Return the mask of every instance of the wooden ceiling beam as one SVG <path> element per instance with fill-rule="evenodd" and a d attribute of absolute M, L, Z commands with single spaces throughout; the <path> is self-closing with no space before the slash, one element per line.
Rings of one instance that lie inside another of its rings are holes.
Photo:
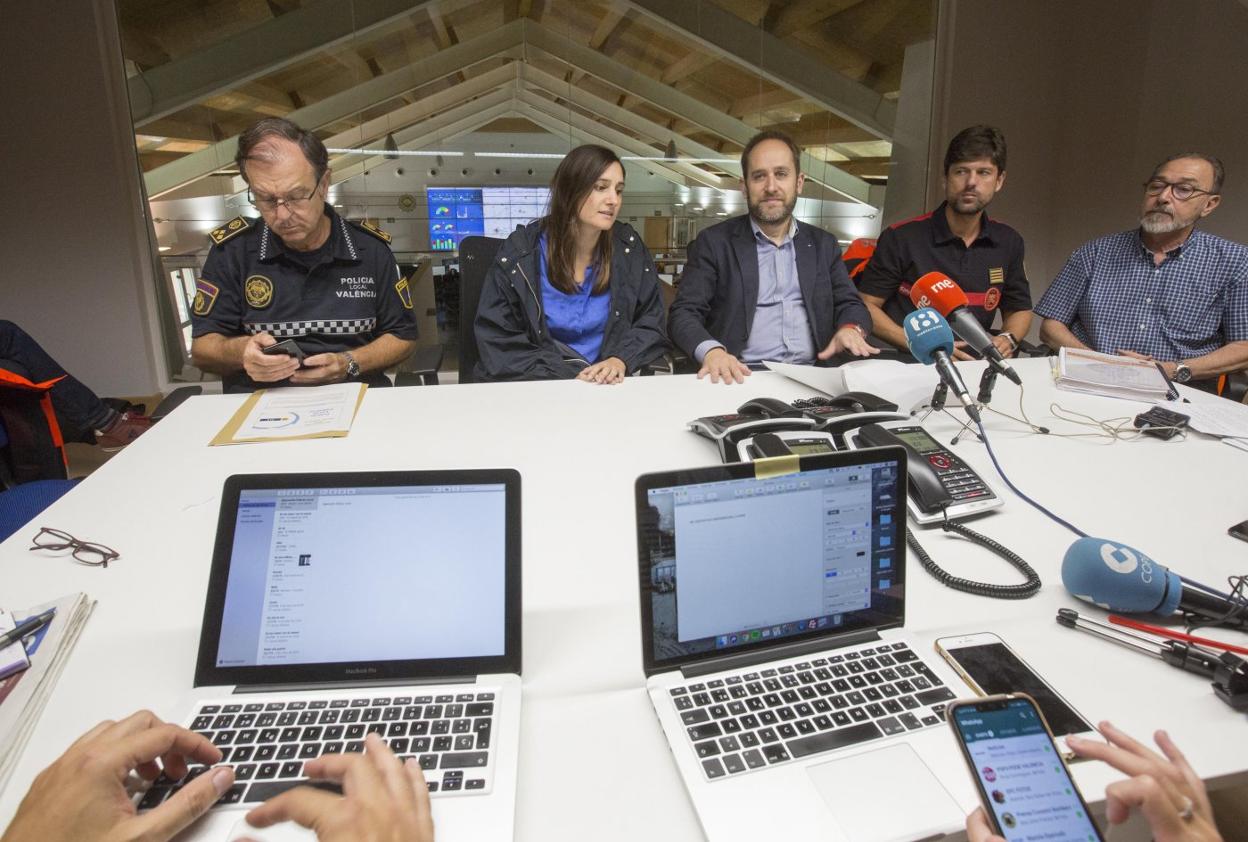
<path fill-rule="evenodd" d="M 712 54 L 695 49 L 688 52 L 681 58 L 669 65 L 661 74 L 660 81 L 664 84 L 670 85 L 718 61 L 718 57 Z"/>
<path fill-rule="evenodd" d="M 589 41 L 590 49 L 601 50 L 605 43 L 622 21 L 627 13 L 627 8 L 614 2 L 610 2 L 604 15 L 591 35 Z"/>

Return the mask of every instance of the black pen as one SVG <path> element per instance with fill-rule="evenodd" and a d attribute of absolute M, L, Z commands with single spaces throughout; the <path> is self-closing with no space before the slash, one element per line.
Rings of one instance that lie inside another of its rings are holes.
<path fill-rule="evenodd" d="M 1160 362 L 1154 362 L 1157 368 L 1164 380 L 1167 386 L 1167 397 L 1171 400 L 1178 400 L 1180 395 L 1176 387 L 1171 379 L 1167 374 L 1163 366 Z"/>
<path fill-rule="evenodd" d="M 25 619 L 14 628 L 0 636 L 0 649 L 4 648 L 23 639 L 49 623 L 57 611 L 54 607 L 40 614 Z"/>

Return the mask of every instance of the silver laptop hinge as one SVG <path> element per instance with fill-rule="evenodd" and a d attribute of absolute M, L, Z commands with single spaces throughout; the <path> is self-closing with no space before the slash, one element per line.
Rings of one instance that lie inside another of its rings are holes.
<path fill-rule="evenodd" d="M 268 684 L 240 685 L 234 689 L 233 694 L 240 694 L 342 690 L 402 686 L 460 684 L 477 684 L 477 676 L 446 676 L 440 677 L 370 680 L 355 682 L 320 682 L 300 684 Z"/>
<path fill-rule="evenodd" d="M 831 636 L 774 647 L 761 651 L 729 655 L 682 667 L 680 671 L 685 678 L 693 678 L 717 672 L 768 663 L 774 661 L 806 654 L 879 640 L 878 629 L 870 629 Z"/>

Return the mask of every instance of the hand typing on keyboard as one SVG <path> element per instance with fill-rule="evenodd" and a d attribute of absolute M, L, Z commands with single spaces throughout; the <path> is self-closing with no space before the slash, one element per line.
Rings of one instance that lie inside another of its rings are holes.
<path fill-rule="evenodd" d="M 74 742 L 66 752 L 36 778 L 0 842 L 115 842 L 138 839 L 166 842 L 192 823 L 233 790 L 235 773 L 227 766 L 211 767 L 222 760 L 222 751 L 201 734 L 164 722 L 148 711 L 141 711 L 119 722 L 105 721 Z M 322 842 L 349 840 L 364 842 L 431 842 L 434 838 L 428 792 L 418 760 L 400 761 L 380 737 L 370 733 L 365 740 L 366 754 L 324 755 L 305 763 L 306 776 L 340 785 L 342 795 L 302 785 L 288 790 L 252 810 L 246 817 L 253 827 L 264 828 L 289 819 L 314 831 Z M 138 777 L 152 782 L 162 777 L 181 782 L 177 790 L 152 808 L 138 813 L 131 790 Z"/>
<path fill-rule="evenodd" d="M 207 765 L 221 760 L 221 752 L 202 736 L 165 722 L 144 710 L 118 722 L 105 721 L 84 735 L 36 778 L 4 835 L 1 842 L 67 842 L 85 840 L 169 839 L 207 811 L 234 782 L 232 769 L 213 769 L 188 784 L 157 808 L 139 815 L 125 786 L 133 773 L 152 781 L 164 770 L 176 780 L 186 775 L 188 760 Z"/>
<path fill-rule="evenodd" d="M 366 753 L 323 756 L 306 762 L 305 771 L 310 777 L 341 783 L 342 795 L 305 787 L 297 787 L 273 798 L 248 813 L 247 820 L 253 827 L 264 828 L 288 819 L 315 831 L 320 842 L 432 842 L 434 837 L 429 795 L 419 763 L 415 760 L 401 762 L 378 734 L 370 733 L 365 740 Z"/>

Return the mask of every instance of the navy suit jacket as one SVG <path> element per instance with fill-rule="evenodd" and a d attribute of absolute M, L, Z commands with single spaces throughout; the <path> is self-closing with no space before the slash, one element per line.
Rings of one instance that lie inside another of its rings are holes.
<path fill-rule="evenodd" d="M 669 338 L 692 358 L 696 347 L 707 339 L 714 339 L 739 358 L 746 345 L 758 300 L 759 280 L 757 245 L 747 214 L 705 229 L 688 247 L 686 264 L 669 317 Z M 795 241 L 798 280 L 812 330 L 816 353 L 827 347 L 836 331 L 847 324 L 857 324 L 869 333 L 873 323 L 845 268 L 837 239 L 831 233 L 800 221 Z"/>

